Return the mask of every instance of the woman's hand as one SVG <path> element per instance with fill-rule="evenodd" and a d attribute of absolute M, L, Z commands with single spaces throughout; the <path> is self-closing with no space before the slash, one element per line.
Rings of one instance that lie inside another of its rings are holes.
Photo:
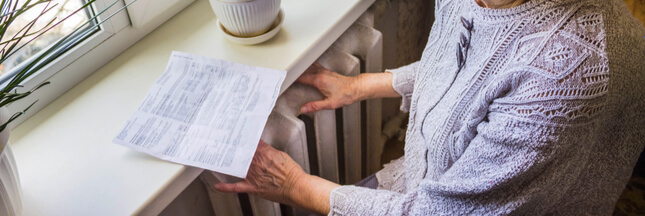
<path fill-rule="evenodd" d="M 215 189 L 219 191 L 233 193 L 249 193 L 258 195 L 266 199 L 284 203 L 293 203 L 290 199 L 290 192 L 292 191 L 295 181 L 302 176 L 307 175 L 298 164 L 289 157 L 286 153 L 279 151 L 262 141 L 260 141 L 245 180 L 241 182 L 229 184 L 225 183 L 220 183 L 215 185 Z"/>
<path fill-rule="evenodd" d="M 358 77 L 350 77 L 341 75 L 325 68 L 316 62 L 309 67 L 296 81 L 298 82 L 316 87 L 324 97 L 324 100 L 310 102 L 303 105 L 300 109 L 300 113 L 307 113 L 319 111 L 325 109 L 333 109 L 354 103 L 355 101 L 360 100 L 360 89 Z"/>
<path fill-rule="evenodd" d="M 312 176 L 305 173 L 300 166 L 285 153 L 277 150 L 262 141 L 260 141 L 245 180 L 241 182 L 229 184 L 227 183 L 219 183 L 214 185 L 214 189 L 221 192 L 234 193 L 248 193 L 257 195 L 268 200 L 274 201 L 302 208 L 320 214 L 326 214 L 329 212 L 330 194 L 333 189 L 340 186 L 336 184 L 315 176 Z"/>
<path fill-rule="evenodd" d="M 344 76 L 326 69 L 316 62 L 309 67 L 296 81 L 305 84 L 316 87 L 324 97 L 324 100 L 310 102 L 303 105 L 300 109 L 300 113 L 306 113 L 315 112 L 324 109 L 333 109 L 348 105 L 361 100 L 373 98 L 390 97 L 401 97 L 392 86 L 393 73 L 364 73 L 354 77 Z"/>

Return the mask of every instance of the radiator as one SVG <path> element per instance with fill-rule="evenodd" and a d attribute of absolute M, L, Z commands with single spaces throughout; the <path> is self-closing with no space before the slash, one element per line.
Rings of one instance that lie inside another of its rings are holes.
<path fill-rule="evenodd" d="M 360 18 L 359 22 L 350 27 L 334 44 L 334 46 L 349 54 L 356 56 L 361 60 L 361 73 L 369 73 L 382 72 L 382 36 L 379 31 L 369 26 L 364 23 L 374 23 L 370 19 Z M 362 146 L 365 151 L 364 159 L 365 163 L 362 172 L 362 177 L 366 177 L 380 170 L 380 158 L 385 141 L 381 139 L 382 119 L 382 103 L 381 99 L 373 99 L 362 102 L 362 126 L 364 133 L 362 133 L 363 138 Z M 373 17 L 369 12 L 362 17 Z"/>
<path fill-rule="evenodd" d="M 321 94 L 313 87 L 295 83 L 286 90 L 278 99 L 274 109 L 270 115 L 261 138 L 274 147 L 289 154 L 306 172 L 340 184 L 353 184 L 370 174 L 380 169 L 380 156 L 385 142 L 382 138 L 381 129 L 382 125 L 381 100 L 373 100 L 360 102 L 334 110 L 325 110 L 310 114 L 299 114 L 299 108 L 305 103 L 323 98 Z M 367 12 L 339 38 L 317 61 L 325 67 L 344 75 L 355 76 L 360 73 L 381 71 L 382 51 L 382 34 L 373 28 L 373 15 Z M 308 215 L 308 212 L 262 199 L 253 195 L 239 194 L 225 194 L 214 191 L 211 186 L 218 181 L 212 172 L 204 172 L 200 177 L 209 189 L 209 194 L 215 214 L 221 216 L 264 215 L 270 216 L 293 215 Z"/>

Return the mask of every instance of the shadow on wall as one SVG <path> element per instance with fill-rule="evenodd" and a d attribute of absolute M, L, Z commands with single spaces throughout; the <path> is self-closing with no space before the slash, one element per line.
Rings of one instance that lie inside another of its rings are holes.
<path fill-rule="evenodd" d="M 369 10 L 374 13 L 374 20 L 375 28 L 381 32 L 383 36 L 383 69 L 392 69 L 409 64 L 420 59 L 424 48 L 426 44 L 431 27 L 434 20 L 434 1 L 424 0 L 377 0 Z M 399 110 L 400 99 L 384 99 L 382 112 L 383 116 L 382 118 L 385 122 L 398 114 Z"/>
<path fill-rule="evenodd" d="M 382 63 L 383 69 L 392 69 L 409 64 L 420 59 L 428 38 L 429 33 L 434 19 L 434 1 L 424 0 L 377 0 L 369 10 L 374 16 L 374 27 L 382 33 L 383 43 Z M 404 144 L 403 137 L 397 135 L 392 137 L 385 144 L 381 157 L 381 164 L 384 164 L 403 155 Z M 384 98 L 382 104 L 382 121 L 385 123 L 399 114 L 400 98 Z"/>
<path fill-rule="evenodd" d="M 645 25 L 645 0 L 624 0 L 630 10 L 634 16 L 638 19 Z"/>

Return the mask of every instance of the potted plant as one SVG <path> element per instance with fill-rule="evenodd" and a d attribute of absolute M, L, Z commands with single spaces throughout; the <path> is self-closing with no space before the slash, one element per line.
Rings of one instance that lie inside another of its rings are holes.
<path fill-rule="evenodd" d="M 23 83 L 53 60 L 59 57 L 74 46 L 82 37 L 77 37 L 91 34 L 104 20 L 98 23 L 96 18 L 121 0 L 115 0 L 112 4 L 75 28 L 72 32 L 59 39 L 54 43 L 13 68 L 9 81 L 0 84 L 0 215 L 20 215 L 22 210 L 20 184 L 14 158 L 8 143 L 9 135 L 11 129 L 10 124 L 30 109 L 37 102 L 35 101 L 20 112 L 10 114 L 6 106 L 13 102 L 25 99 L 35 91 L 51 83 L 46 81 L 29 90 L 23 90 Z M 31 44 L 37 42 L 46 33 L 65 22 L 73 15 L 87 8 L 97 0 L 85 0 L 82 6 L 59 20 L 55 18 L 45 20 L 43 15 L 56 12 L 59 6 L 55 0 L 1 0 L 0 5 L 0 66 L 4 65 L 12 56 Z M 28 12 L 37 14 L 35 16 L 24 17 Z M 70 0 L 63 0 L 63 5 Z M 116 12 L 117 13 L 124 9 L 127 5 Z M 20 18 L 24 22 L 17 22 Z M 19 30 L 13 32 L 9 29 Z M 128 4 L 133 4 L 136 0 Z"/>

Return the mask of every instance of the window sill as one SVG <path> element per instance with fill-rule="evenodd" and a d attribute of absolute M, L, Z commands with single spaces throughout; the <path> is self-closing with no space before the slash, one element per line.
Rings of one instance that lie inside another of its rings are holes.
<path fill-rule="evenodd" d="M 276 37 L 262 44 L 251 46 L 233 44 L 227 41 L 217 29 L 216 20 L 207 0 L 199 0 L 194 3 L 111 61 L 12 131 L 11 141 L 15 154 L 22 184 L 24 215 L 156 215 L 200 174 L 202 170 L 160 160 L 115 144 L 111 141 L 138 106 L 152 84 L 165 69 L 170 53 L 174 50 L 247 64 L 284 70 L 289 72 L 282 87 L 282 92 L 314 61 L 372 4 L 375 0 L 321 0 L 307 1 L 283 0 L 282 5 L 286 19 L 281 30 Z"/>

